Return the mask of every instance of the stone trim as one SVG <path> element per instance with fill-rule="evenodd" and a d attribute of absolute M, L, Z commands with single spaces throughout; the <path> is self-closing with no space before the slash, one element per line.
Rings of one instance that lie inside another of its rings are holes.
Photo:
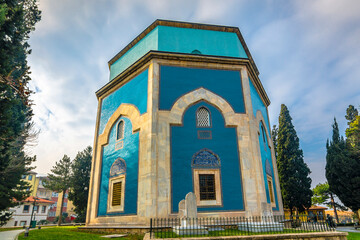
<path fill-rule="evenodd" d="M 223 200 L 222 199 L 222 189 L 220 173 L 220 169 L 202 169 L 196 168 L 194 169 L 193 170 L 193 178 L 194 194 L 196 195 L 197 205 L 197 206 L 202 207 L 215 207 L 213 206 L 222 207 Z M 200 196 L 199 175 L 201 174 L 213 174 L 215 179 L 215 188 L 216 200 L 200 200 Z"/>
<path fill-rule="evenodd" d="M 140 130 L 141 123 L 147 114 L 140 115 L 139 111 L 134 105 L 130 104 L 121 104 L 114 112 L 109 119 L 105 127 L 103 132 L 96 140 L 94 148 L 94 153 L 92 161 L 91 179 L 90 186 L 88 205 L 87 217 L 86 223 L 89 224 L 96 222 L 99 217 L 97 217 L 98 206 L 99 200 L 99 189 L 101 177 L 101 170 L 103 147 L 104 145 L 108 144 L 109 140 L 110 132 L 112 128 L 120 117 L 120 116 L 124 116 L 129 118 L 132 124 L 132 131 L 133 133 Z M 141 147 L 139 146 L 139 152 Z"/>
<path fill-rule="evenodd" d="M 133 133 L 139 130 L 141 122 L 140 121 L 140 113 L 136 106 L 131 104 L 121 104 L 112 115 L 109 119 L 104 129 L 104 131 L 99 137 L 99 144 L 100 146 L 104 145 L 108 143 L 109 139 L 110 132 L 115 123 L 121 115 L 129 118 L 132 124 L 132 131 Z"/>
<path fill-rule="evenodd" d="M 129 67 L 118 75 L 105 85 L 96 92 L 96 96 L 99 98 L 105 94 L 111 93 L 111 89 L 135 73 L 138 73 L 140 68 L 142 70 L 151 60 L 156 59 L 166 60 L 166 64 L 170 64 L 172 59 L 178 62 L 176 64 L 181 66 L 186 65 L 188 61 L 192 65 L 190 66 L 195 66 L 200 63 L 204 63 L 208 65 L 213 64 L 215 66 L 210 68 L 219 69 L 238 69 L 242 66 L 246 66 L 253 80 L 255 86 L 264 102 L 267 106 L 270 105 L 270 101 L 261 82 L 252 65 L 249 59 L 229 57 L 224 57 L 204 55 L 198 55 L 179 53 L 174 53 L 158 51 L 150 51 L 142 57 Z"/>
<path fill-rule="evenodd" d="M 182 96 L 175 102 L 170 111 L 169 120 L 170 124 L 175 125 L 181 125 L 183 121 L 183 117 L 184 113 L 188 108 L 188 107 L 197 103 L 203 101 L 207 102 L 219 109 L 223 116 L 225 120 L 225 125 L 228 127 L 232 127 L 237 126 L 238 122 L 238 116 L 242 114 L 235 113 L 233 109 L 229 103 L 224 99 L 218 95 L 213 93 L 210 91 L 201 87 L 201 88 L 197 89 Z"/>
<path fill-rule="evenodd" d="M 121 175 L 116 177 L 110 178 L 109 183 L 108 197 L 107 206 L 107 213 L 118 212 L 123 212 L 124 210 L 125 189 L 126 184 L 125 183 L 126 179 L 126 175 L 124 174 Z M 113 184 L 120 182 L 121 182 L 121 204 L 118 206 L 112 206 L 113 192 Z"/>
<path fill-rule="evenodd" d="M 282 215 L 283 214 L 283 210 L 282 206 L 283 206 L 281 195 L 279 179 L 277 165 L 275 156 L 274 147 L 269 131 L 265 126 L 264 128 L 269 146 L 271 153 L 271 157 L 273 169 L 274 177 L 273 181 L 275 181 L 277 200 L 279 207 L 279 211 Z M 255 117 L 256 125 L 257 123 L 256 127 L 258 134 L 260 131 L 260 123 L 262 120 L 263 125 L 266 126 L 264 123 L 265 123 L 264 117 L 259 109 L 256 113 L 256 119 Z M 261 159 L 260 149 L 259 150 L 258 148 L 260 158 Z M 263 174 L 262 172 L 261 170 L 261 174 Z M 264 188 L 265 190 L 265 186 L 264 184 Z M 260 145 L 259 144 L 259 149 L 260 147 Z"/>

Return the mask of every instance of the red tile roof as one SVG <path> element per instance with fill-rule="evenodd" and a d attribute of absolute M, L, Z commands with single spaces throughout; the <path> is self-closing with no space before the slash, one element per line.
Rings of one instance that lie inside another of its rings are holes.
<path fill-rule="evenodd" d="M 36 203 L 46 203 L 50 204 L 54 203 L 54 201 L 46 200 L 47 199 L 37 198 L 36 196 Z M 35 201 L 35 197 L 33 196 L 31 196 L 22 201 L 23 202 L 33 202 Z"/>
<path fill-rule="evenodd" d="M 324 210 L 329 209 L 327 207 L 315 206 L 314 205 L 310 207 L 309 210 Z"/>

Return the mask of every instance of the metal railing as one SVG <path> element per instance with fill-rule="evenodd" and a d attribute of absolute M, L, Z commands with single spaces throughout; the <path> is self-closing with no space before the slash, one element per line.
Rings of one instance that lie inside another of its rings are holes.
<path fill-rule="evenodd" d="M 167 238 L 190 237 L 198 237 L 225 236 L 248 235 L 271 234 L 300 233 L 322 232 L 335 231 L 334 225 L 330 222 L 326 220 L 313 222 L 305 216 L 280 216 L 258 217 L 254 216 L 249 218 L 241 217 L 230 217 L 208 218 L 156 218 L 150 220 L 150 238 Z"/>

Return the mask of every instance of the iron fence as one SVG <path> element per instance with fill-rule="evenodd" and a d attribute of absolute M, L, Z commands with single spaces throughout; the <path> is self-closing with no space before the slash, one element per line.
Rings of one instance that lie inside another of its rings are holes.
<path fill-rule="evenodd" d="M 150 220 L 150 238 L 169 238 L 188 237 L 211 236 L 226 236 L 247 235 L 270 234 L 299 233 L 324 232 L 335 231 L 335 225 L 329 220 L 313 221 L 305 216 L 296 215 L 298 216 L 282 216 L 256 217 L 256 216 L 248 218 L 244 217 L 230 217 L 208 218 L 156 218 Z"/>

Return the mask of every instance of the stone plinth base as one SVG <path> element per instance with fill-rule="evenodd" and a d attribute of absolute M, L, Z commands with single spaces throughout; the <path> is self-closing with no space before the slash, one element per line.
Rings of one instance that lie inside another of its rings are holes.
<path fill-rule="evenodd" d="M 238 230 L 242 231 L 253 232 L 274 232 L 274 231 L 278 232 L 282 232 L 284 228 L 284 224 L 283 223 L 271 222 L 246 222 L 238 224 Z"/>
<path fill-rule="evenodd" d="M 305 240 L 303 239 L 310 240 L 346 240 L 348 233 L 342 232 L 322 232 L 318 233 L 300 233 L 282 234 L 262 235 L 240 236 L 221 236 L 201 237 L 183 238 L 180 239 L 184 240 L 265 240 L 263 239 L 270 240 L 297 240 L 295 239 L 301 240 Z M 150 240 L 150 234 L 148 233 L 144 235 L 144 240 Z M 181 238 L 172 238 L 172 240 L 179 239 Z M 151 239 L 156 239 L 155 237 Z M 157 239 L 160 240 L 162 239 Z"/>

